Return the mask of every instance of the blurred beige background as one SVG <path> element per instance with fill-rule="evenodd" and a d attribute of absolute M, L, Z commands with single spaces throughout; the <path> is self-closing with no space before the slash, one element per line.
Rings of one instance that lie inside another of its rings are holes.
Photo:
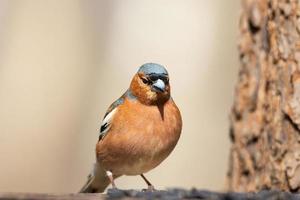
<path fill-rule="evenodd" d="M 33 192 L 77 192 L 84 183 L 94 161 L 94 146 L 98 137 L 98 132 L 102 117 L 110 103 L 121 95 L 127 88 L 133 75 L 141 64 L 148 62 L 157 62 L 166 66 L 170 74 L 173 96 L 182 113 L 184 125 L 181 139 L 175 150 L 165 162 L 146 175 L 158 189 L 175 186 L 188 188 L 194 187 L 223 190 L 229 149 L 228 128 L 228 115 L 232 102 L 238 64 L 236 42 L 239 4 L 238 0 L 225 1 L 221 0 L 160 0 L 15 0 L 0 0 L 0 163 L 0 192 L 8 191 Z M 122 177 L 116 181 L 120 188 L 145 188 L 144 184 L 140 177 Z"/>

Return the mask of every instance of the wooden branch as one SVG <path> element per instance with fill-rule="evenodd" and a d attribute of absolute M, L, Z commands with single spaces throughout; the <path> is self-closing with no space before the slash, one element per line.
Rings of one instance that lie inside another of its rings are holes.
<path fill-rule="evenodd" d="M 186 199 L 217 200 L 249 200 L 247 199 L 256 200 L 266 200 L 283 199 L 287 200 L 291 199 L 300 199 L 300 195 L 287 192 L 283 192 L 278 190 L 263 190 L 259 192 L 255 193 L 239 193 L 229 192 L 225 193 L 202 190 L 193 189 L 189 190 L 181 189 L 170 189 L 166 191 L 143 192 L 136 190 L 121 190 L 109 189 L 107 194 L 101 194 L 97 193 L 93 194 L 82 193 L 62 194 L 21 193 L 0 193 L 0 200 L 93 200 L 116 199 L 123 199 L 130 200 L 137 199 L 172 199 L 177 200 Z"/>
<path fill-rule="evenodd" d="M 74 193 L 70 194 L 53 194 L 25 193 L 0 193 L 0 200 L 46 200 L 99 200 L 106 199 L 106 195 L 104 194 L 95 193 L 93 194 Z"/>

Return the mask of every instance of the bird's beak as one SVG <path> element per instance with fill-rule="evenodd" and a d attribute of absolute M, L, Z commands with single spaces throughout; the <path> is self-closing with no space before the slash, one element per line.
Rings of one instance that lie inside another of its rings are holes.
<path fill-rule="evenodd" d="M 162 79 L 157 79 L 157 81 L 155 81 L 152 85 L 152 91 L 158 92 L 162 92 L 161 93 L 165 91 L 165 85 L 164 81 L 160 80 Z"/>

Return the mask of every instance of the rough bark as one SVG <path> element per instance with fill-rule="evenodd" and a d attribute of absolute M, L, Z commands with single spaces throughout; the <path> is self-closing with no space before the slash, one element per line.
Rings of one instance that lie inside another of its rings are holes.
<path fill-rule="evenodd" d="M 300 62 L 300 0 L 243 0 L 239 27 L 240 31 L 239 44 L 240 68 L 238 82 L 236 87 L 234 103 L 231 114 L 231 122 L 230 137 L 232 141 L 232 146 L 230 152 L 230 162 L 228 174 L 228 185 L 230 190 L 237 191 L 257 191 L 263 189 L 280 189 L 295 192 L 300 190 Z"/>

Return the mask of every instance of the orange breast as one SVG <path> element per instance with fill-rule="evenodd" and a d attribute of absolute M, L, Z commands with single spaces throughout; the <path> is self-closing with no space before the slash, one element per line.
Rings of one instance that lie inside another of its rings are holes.
<path fill-rule="evenodd" d="M 182 122 L 179 110 L 171 98 L 162 106 L 150 106 L 139 103 L 139 101 L 129 100 L 126 99 L 124 104 L 120 105 L 113 119 L 112 126 L 104 139 L 99 141 L 96 148 L 98 162 L 100 162 L 106 170 L 110 170 L 116 175 L 136 175 L 147 172 L 155 167 L 163 161 L 171 152 L 174 148 L 180 136 L 182 126 Z"/>

